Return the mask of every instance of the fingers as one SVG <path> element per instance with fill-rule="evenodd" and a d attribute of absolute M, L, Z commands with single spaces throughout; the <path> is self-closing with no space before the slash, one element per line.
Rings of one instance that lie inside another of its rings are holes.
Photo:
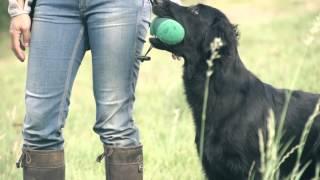
<path fill-rule="evenodd" d="M 23 14 L 16 16 L 11 19 L 10 27 L 11 43 L 11 48 L 14 53 L 19 60 L 23 62 L 25 59 L 25 54 L 24 52 L 25 48 L 29 46 L 30 38 L 31 35 L 30 30 L 31 24 L 31 20 L 28 14 Z"/>
<path fill-rule="evenodd" d="M 28 28 L 23 28 L 22 31 L 23 39 L 22 40 L 22 44 L 24 48 L 29 47 L 30 38 L 31 36 L 30 29 Z"/>
<path fill-rule="evenodd" d="M 11 39 L 11 48 L 17 58 L 22 62 L 25 60 L 25 55 L 20 43 L 21 32 L 19 30 L 15 29 L 11 29 L 10 31 Z"/>

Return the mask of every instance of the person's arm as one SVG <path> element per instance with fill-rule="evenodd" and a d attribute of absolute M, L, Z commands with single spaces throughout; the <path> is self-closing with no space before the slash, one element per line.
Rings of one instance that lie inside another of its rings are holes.
<path fill-rule="evenodd" d="M 15 55 L 20 61 L 24 61 L 25 59 L 25 54 L 24 52 L 25 48 L 29 46 L 30 39 L 31 33 L 30 34 L 31 20 L 29 14 L 31 10 L 30 5 L 31 4 L 33 0 L 9 0 L 8 12 L 11 17 L 10 30 L 9 28 L 11 39 L 11 48 Z"/>

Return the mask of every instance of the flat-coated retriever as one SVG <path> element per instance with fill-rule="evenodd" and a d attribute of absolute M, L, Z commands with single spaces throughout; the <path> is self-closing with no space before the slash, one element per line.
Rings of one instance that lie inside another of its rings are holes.
<path fill-rule="evenodd" d="M 189 7 L 180 6 L 167 0 L 154 0 L 153 12 L 160 17 L 169 17 L 181 23 L 185 29 L 186 33 L 184 41 L 176 45 L 168 45 L 163 43 L 155 37 L 150 38 L 151 44 L 156 48 L 168 51 L 184 58 L 183 77 L 186 96 L 194 117 L 196 134 L 195 141 L 199 152 L 199 142 L 202 108 L 207 67 L 206 61 L 211 55 L 210 44 L 215 37 L 220 37 L 225 45 L 219 50 L 220 58 L 216 59 L 214 65 L 214 73 L 210 78 L 209 95 L 205 131 L 205 139 L 202 163 L 205 173 L 210 180 L 246 180 L 251 166 L 255 161 L 254 171 L 256 175 L 255 179 L 261 179 L 261 174 L 259 170 L 260 160 L 258 129 L 262 129 L 264 135 L 267 135 L 267 121 L 270 109 L 274 110 L 277 127 L 286 103 L 286 95 L 288 90 L 275 88 L 261 81 L 245 67 L 241 60 L 237 49 L 238 35 L 237 29 L 222 12 L 215 8 L 200 4 Z M 292 142 L 289 149 L 298 144 L 305 124 L 309 117 L 313 112 L 320 96 L 317 94 L 313 94 L 300 91 L 292 91 L 285 119 L 284 134 L 281 142 L 285 144 Z M 320 117 L 317 116 L 309 135 L 302 158 L 302 167 L 308 161 L 312 162 L 305 172 L 302 179 L 310 179 L 315 173 L 315 167 L 320 157 Z M 281 179 L 287 175 L 293 168 L 296 157 L 296 152 L 287 159 L 280 169 Z"/>

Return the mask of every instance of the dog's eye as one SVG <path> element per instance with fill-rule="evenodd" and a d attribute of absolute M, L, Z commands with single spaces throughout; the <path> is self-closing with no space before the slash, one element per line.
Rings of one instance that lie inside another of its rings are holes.
<path fill-rule="evenodd" d="M 194 6 L 190 8 L 191 13 L 194 15 L 199 15 L 199 8 L 195 6 Z"/>

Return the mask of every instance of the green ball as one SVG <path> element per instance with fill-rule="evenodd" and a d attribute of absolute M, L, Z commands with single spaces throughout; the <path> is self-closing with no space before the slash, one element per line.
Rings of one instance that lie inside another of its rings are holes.
<path fill-rule="evenodd" d="M 152 35 L 156 35 L 156 32 L 159 27 L 160 24 L 166 20 L 168 20 L 168 18 L 162 18 L 156 17 L 152 22 L 150 28 L 150 34 Z"/>
<path fill-rule="evenodd" d="M 171 45 L 174 45 L 179 43 L 183 40 L 185 35 L 185 31 L 182 25 L 176 21 L 168 18 L 155 18 L 152 23 L 151 26 L 150 30 L 151 34 L 156 36 L 161 41 L 164 43 Z"/>

